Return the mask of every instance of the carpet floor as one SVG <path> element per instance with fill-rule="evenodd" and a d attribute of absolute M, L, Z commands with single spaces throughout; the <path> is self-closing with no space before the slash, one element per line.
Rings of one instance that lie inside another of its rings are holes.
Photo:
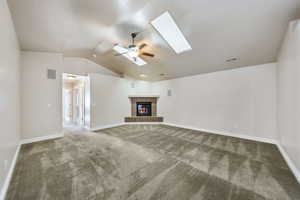
<path fill-rule="evenodd" d="M 6 199 L 11 200 L 124 200 L 239 200 L 300 200 L 300 187 L 292 173 L 275 145 L 236 138 L 162 125 L 125 125 L 96 132 L 67 132 L 63 138 L 23 145 L 21 149 Z"/>

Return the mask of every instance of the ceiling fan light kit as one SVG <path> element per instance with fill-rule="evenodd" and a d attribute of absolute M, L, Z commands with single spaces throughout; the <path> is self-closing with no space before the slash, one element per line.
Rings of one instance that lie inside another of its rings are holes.
<path fill-rule="evenodd" d="M 118 56 L 121 55 L 125 57 L 131 61 L 135 64 L 141 66 L 148 64 L 144 61 L 144 60 L 139 57 L 140 56 L 134 57 L 130 56 L 129 51 L 128 49 L 118 44 L 113 47 L 113 48 L 117 53 L 118 51 L 118 54 L 114 56 Z"/>
<path fill-rule="evenodd" d="M 136 47 L 129 48 L 128 55 L 134 58 L 138 57 L 139 55 L 139 48 L 135 46 Z"/>

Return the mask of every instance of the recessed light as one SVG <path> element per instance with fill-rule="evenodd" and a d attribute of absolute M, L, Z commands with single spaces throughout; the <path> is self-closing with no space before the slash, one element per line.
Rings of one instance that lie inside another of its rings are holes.
<path fill-rule="evenodd" d="M 168 11 L 167 11 L 152 21 L 151 22 L 152 25 L 161 35 L 174 50 L 177 54 L 179 54 L 183 52 L 191 50 L 192 48 L 177 25 L 172 17 Z"/>
<path fill-rule="evenodd" d="M 144 78 L 148 76 L 144 74 L 140 74 L 140 77 Z"/>

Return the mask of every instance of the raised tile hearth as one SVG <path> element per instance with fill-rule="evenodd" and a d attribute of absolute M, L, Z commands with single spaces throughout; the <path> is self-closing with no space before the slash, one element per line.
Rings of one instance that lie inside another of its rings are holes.
<path fill-rule="evenodd" d="M 131 104 L 131 116 L 127 117 L 125 117 L 125 122 L 163 122 L 163 117 L 159 116 L 157 116 L 157 103 L 159 96 L 129 96 L 129 97 Z"/>
<path fill-rule="evenodd" d="M 125 122 L 163 122 L 163 117 L 152 116 L 148 117 L 150 116 L 139 116 L 135 117 L 125 117 Z"/>

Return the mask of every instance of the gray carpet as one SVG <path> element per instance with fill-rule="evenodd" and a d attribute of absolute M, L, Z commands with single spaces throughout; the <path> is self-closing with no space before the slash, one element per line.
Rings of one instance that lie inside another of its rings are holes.
<path fill-rule="evenodd" d="M 31 144 L 23 145 L 20 153 L 7 196 L 7 200 L 67 200 L 71 199 L 78 200 L 126 200 L 157 200 L 161 199 L 168 200 L 259 200 L 270 199 L 283 200 L 300 200 L 300 188 L 289 168 L 275 145 L 200 132 L 161 125 L 126 125 L 118 127 L 106 129 L 96 133 L 67 133 L 64 138 Z"/>

